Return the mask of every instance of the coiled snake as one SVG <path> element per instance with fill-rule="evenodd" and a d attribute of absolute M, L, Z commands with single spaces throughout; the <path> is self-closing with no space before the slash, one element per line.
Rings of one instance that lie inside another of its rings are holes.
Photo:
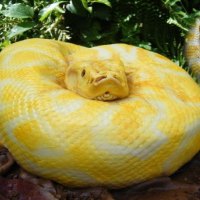
<path fill-rule="evenodd" d="M 200 88 L 186 72 L 168 59 L 158 54 L 136 47 L 124 44 L 116 44 L 87 48 L 72 44 L 57 41 L 41 39 L 29 39 L 10 45 L 0 53 L 0 140 L 9 150 L 19 164 L 32 173 L 54 180 L 65 185 L 79 187 L 100 185 L 117 188 L 136 183 L 156 177 L 171 174 L 195 155 L 200 150 Z M 200 75 L 200 66 L 194 68 Z"/>

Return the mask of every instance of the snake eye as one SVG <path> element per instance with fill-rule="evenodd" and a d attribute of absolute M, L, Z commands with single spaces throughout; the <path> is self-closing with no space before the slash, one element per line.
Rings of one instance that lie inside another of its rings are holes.
<path fill-rule="evenodd" d="M 86 73 L 86 70 L 84 68 L 81 73 L 81 76 L 84 77 Z"/>

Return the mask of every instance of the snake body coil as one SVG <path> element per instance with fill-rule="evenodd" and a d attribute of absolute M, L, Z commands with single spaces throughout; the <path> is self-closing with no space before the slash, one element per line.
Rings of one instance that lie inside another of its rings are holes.
<path fill-rule="evenodd" d="M 86 186 L 103 185 L 109 187 L 121 187 L 153 178 L 171 174 L 195 155 L 200 150 L 200 88 L 186 72 L 168 59 L 158 54 L 125 44 L 117 44 L 95 47 L 90 49 L 68 43 L 41 39 L 30 39 L 10 45 L 0 53 L 0 139 L 13 155 L 19 164 L 32 173 L 48 178 L 69 186 Z M 118 68 L 122 64 L 124 72 L 119 76 L 113 73 L 113 69 L 96 77 L 98 66 L 116 60 Z M 69 68 L 71 62 L 81 63 L 75 67 L 75 72 Z M 118 95 L 121 99 L 110 101 L 99 101 L 97 100 L 116 99 Z M 122 88 L 118 91 L 115 86 L 121 84 Z M 87 66 L 82 66 L 82 58 Z M 65 78 L 66 68 L 69 76 Z M 89 67 L 92 63 L 96 67 Z M 128 78 L 123 80 L 124 74 Z M 65 85 L 70 86 L 69 91 Z M 104 84 L 107 80 L 109 84 Z M 101 87 L 97 86 L 101 82 Z"/>
<path fill-rule="evenodd" d="M 188 33 L 186 40 L 185 49 L 185 53 L 189 66 L 191 69 L 193 73 L 196 77 L 198 83 L 200 83 L 200 18 L 198 18 L 195 23 L 191 28 Z"/>

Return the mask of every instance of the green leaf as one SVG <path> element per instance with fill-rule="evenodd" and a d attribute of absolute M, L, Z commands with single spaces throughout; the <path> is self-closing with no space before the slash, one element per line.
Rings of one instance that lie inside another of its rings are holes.
<path fill-rule="evenodd" d="M 92 11 L 92 8 L 88 6 L 87 1 L 85 0 L 70 0 L 70 2 L 71 3 L 67 4 L 67 8 L 70 12 L 74 14 L 83 16 L 87 15 L 87 13 Z"/>
<path fill-rule="evenodd" d="M 179 2 L 181 2 L 181 0 L 165 0 L 164 3 L 166 4 L 170 4 L 168 5 L 173 6 Z"/>
<path fill-rule="evenodd" d="M 81 0 L 83 6 L 87 11 L 92 12 L 92 7 L 88 6 L 88 1 L 86 0 Z"/>
<path fill-rule="evenodd" d="M 90 28 L 88 29 L 82 30 L 81 36 L 82 36 L 85 41 L 89 42 L 101 39 L 101 35 L 100 34 L 101 28 L 100 24 L 96 21 L 90 24 Z"/>
<path fill-rule="evenodd" d="M 93 12 L 93 4 L 98 4 L 105 5 L 111 7 L 111 5 L 109 1 L 107 0 L 70 0 L 70 3 L 67 5 L 67 9 L 72 13 L 78 15 L 84 16 L 88 14 L 88 12 L 91 13 Z M 92 6 L 89 6 L 90 5 Z"/>
<path fill-rule="evenodd" d="M 111 15 L 111 11 L 110 7 L 108 7 L 102 4 L 94 4 L 93 6 L 93 10 L 92 15 L 97 18 L 105 20 L 109 21 L 108 20 L 110 19 Z"/>
<path fill-rule="evenodd" d="M 26 31 L 27 31 L 33 28 L 36 24 L 37 23 L 31 22 L 23 22 L 19 24 L 14 26 L 10 31 L 8 35 L 8 38 L 11 39 L 13 37 L 23 33 Z"/>
<path fill-rule="evenodd" d="M 8 9 L 3 11 L 4 12 L 2 12 L 4 16 L 8 17 L 17 18 L 23 19 L 24 18 L 32 18 L 34 14 L 34 12 L 33 8 L 27 5 L 25 5 L 21 3 L 19 3 L 15 4 L 9 5 Z"/>
<path fill-rule="evenodd" d="M 110 4 L 109 0 L 90 0 L 91 3 L 98 3 L 103 4 L 107 6 L 111 7 L 111 2 Z"/>
<path fill-rule="evenodd" d="M 61 8 L 59 6 L 60 4 L 65 2 L 67 1 L 58 1 L 60 2 L 56 2 L 49 5 L 41 10 L 40 10 L 39 14 L 40 18 L 39 19 L 40 21 L 44 21 L 44 19 L 46 19 L 52 12 L 56 10 L 57 11 L 60 13 L 65 13 L 65 11 Z"/>
<path fill-rule="evenodd" d="M 5 40 L 4 41 L 0 43 L 0 50 L 1 50 L 7 46 L 11 44 L 11 41 L 7 39 Z"/>
<path fill-rule="evenodd" d="M 189 30 L 177 21 L 177 20 L 170 17 L 167 21 L 167 23 L 176 25 L 178 27 L 182 29 L 183 30 L 187 31 Z"/>

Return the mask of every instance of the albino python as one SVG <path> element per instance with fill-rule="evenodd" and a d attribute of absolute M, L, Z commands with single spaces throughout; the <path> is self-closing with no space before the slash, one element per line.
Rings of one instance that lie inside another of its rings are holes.
<path fill-rule="evenodd" d="M 101 185 L 113 188 L 118 188 L 150 179 L 155 177 L 170 175 L 187 162 L 200 150 L 200 87 L 185 71 L 168 59 L 158 54 L 136 47 L 124 44 L 114 44 L 88 48 L 68 43 L 42 39 L 29 39 L 10 45 L 0 53 L 0 139 L 3 145 L 7 147 L 19 164 L 28 171 L 39 176 L 45 177 L 71 187 L 97 186 Z M 194 30 L 189 34 L 186 52 L 189 58 L 194 54 L 197 59 L 194 66 L 195 57 L 190 59 L 193 68 L 198 77 L 200 73 L 199 56 L 199 40 L 193 35 L 198 34 Z"/>

